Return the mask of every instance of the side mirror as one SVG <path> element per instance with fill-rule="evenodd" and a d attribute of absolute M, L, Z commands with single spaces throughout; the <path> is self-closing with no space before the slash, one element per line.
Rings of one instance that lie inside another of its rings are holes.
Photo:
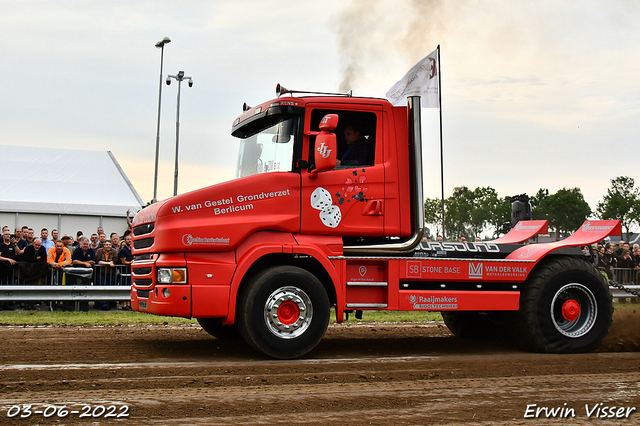
<path fill-rule="evenodd" d="M 337 142 L 335 134 L 330 132 L 337 127 L 339 116 L 336 114 L 327 114 L 321 121 L 319 126 L 320 132 L 316 137 L 314 153 L 315 166 L 316 168 L 308 174 L 310 178 L 315 178 L 319 172 L 329 171 L 334 169 L 336 165 L 337 153 Z"/>

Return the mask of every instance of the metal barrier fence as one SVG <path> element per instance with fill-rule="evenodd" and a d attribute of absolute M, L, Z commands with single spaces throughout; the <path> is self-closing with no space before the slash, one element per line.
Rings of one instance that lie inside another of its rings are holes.
<path fill-rule="evenodd" d="M 0 274 L 0 301 L 4 302 L 47 301 L 72 301 L 76 302 L 99 301 L 130 301 L 131 283 L 131 269 L 129 265 L 117 265 L 113 267 L 104 265 L 96 265 L 91 268 L 69 266 L 61 270 L 52 269 L 46 264 L 18 262 L 15 266 L 3 269 Z"/>
<path fill-rule="evenodd" d="M 63 270 L 51 270 L 47 264 L 32 264 L 20 262 L 16 266 L 3 270 L 0 276 L 0 302 L 13 301 L 74 301 L 78 302 L 93 301 L 130 301 L 131 281 L 131 270 L 129 265 L 117 265 L 113 267 L 102 265 L 96 265 L 92 268 L 68 267 Z M 623 268 L 610 268 L 606 273 L 610 280 L 636 292 L 640 292 L 640 270 Z M 615 287 L 610 287 L 612 297 L 623 303 L 628 297 L 632 303 L 640 303 L 640 298 Z"/>
<path fill-rule="evenodd" d="M 613 282 L 623 285 L 624 287 L 637 293 L 640 292 L 640 270 L 629 268 L 609 268 L 609 270 L 602 270 L 609 278 Z M 632 303 L 640 303 L 640 298 L 630 293 L 628 293 L 621 289 L 611 287 L 611 293 L 614 298 L 618 299 L 618 302 L 624 303 L 628 297 Z"/>

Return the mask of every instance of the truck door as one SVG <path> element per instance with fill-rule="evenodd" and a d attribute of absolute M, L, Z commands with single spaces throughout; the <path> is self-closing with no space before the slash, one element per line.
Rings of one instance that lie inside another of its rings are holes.
<path fill-rule="evenodd" d="M 303 148 L 310 167 L 302 172 L 301 233 L 349 236 L 384 236 L 385 192 L 385 173 L 383 161 L 382 120 L 382 107 L 378 106 L 359 105 L 354 109 L 340 104 L 333 108 L 326 104 L 316 106 L 308 104 L 304 122 L 305 130 L 305 143 Z M 339 116 L 338 124 L 334 131 L 337 139 L 337 158 L 339 163 L 334 170 L 319 173 L 315 175 L 308 173 L 313 170 L 315 135 L 318 131 L 320 122 L 326 114 L 335 114 Z"/>

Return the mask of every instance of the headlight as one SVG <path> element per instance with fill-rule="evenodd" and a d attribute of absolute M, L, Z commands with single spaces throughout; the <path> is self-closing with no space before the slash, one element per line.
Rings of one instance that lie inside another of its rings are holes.
<path fill-rule="evenodd" d="M 158 283 L 167 284 L 187 284 L 187 272 L 186 268 L 157 268 L 157 279 Z"/>

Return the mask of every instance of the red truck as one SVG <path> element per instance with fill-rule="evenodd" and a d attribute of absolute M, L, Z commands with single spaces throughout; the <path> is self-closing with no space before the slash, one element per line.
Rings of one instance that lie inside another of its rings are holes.
<path fill-rule="evenodd" d="M 523 221 L 498 241 L 476 243 L 422 242 L 424 224 L 419 97 L 409 97 L 407 106 L 395 107 L 383 99 L 288 91 L 278 86 L 278 98 L 246 110 L 232 124 L 232 135 L 240 140 L 236 179 L 170 198 L 147 207 L 136 215 L 133 222 L 132 306 L 135 311 L 197 319 L 206 331 L 219 338 L 243 337 L 255 350 L 273 358 L 295 358 L 309 353 L 325 335 L 333 306 L 339 323 L 352 311 L 360 316 L 365 310 L 440 311 L 454 335 L 477 337 L 494 333 L 511 334 L 523 349 L 542 352 L 587 352 L 598 346 L 607 333 L 612 320 L 612 302 L 606 280 L 579 249 L 620 231 L 620 221 L 586 221 L 578 231 L 564 240 L 547 244 L 522 244 L 537 233 L 546 231 L 546 221 Z M 350 143 L 342 143 L 345 134 Z"/>

